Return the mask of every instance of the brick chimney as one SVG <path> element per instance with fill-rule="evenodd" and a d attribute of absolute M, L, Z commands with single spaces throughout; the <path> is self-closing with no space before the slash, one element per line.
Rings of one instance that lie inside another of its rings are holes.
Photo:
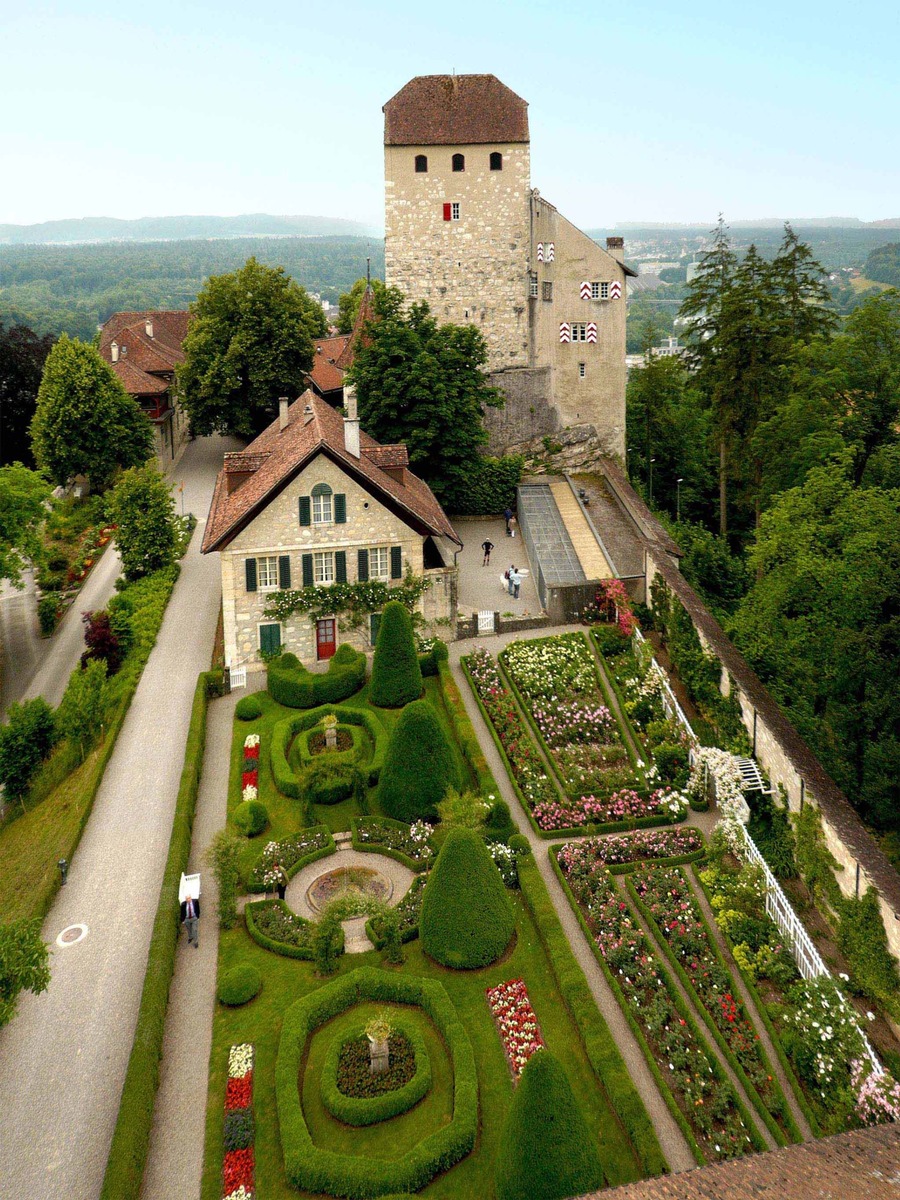
<path fill-rule="evenodd" d="M 116 364 L 119 360 L 119 346 L 116 341 L 112 341 L 110 345 L 111 362 Z"/>
<path fill-rule="evenodd" d="M 611 256 L 621 263 L 624 262 L 624 238 L 617 236 L 609 236 L 606 240 L 606 247 Z"/>
<path fill-rule="evenodd" d="M 289 401 L 287 397 L 279 397 L 279 430 L 283 430 L 287 427 L 288 421 L 288 417 Z"/>
<path fill-rule="evenodd" d="M 360 424 L 357 413 L 357 399 L 354 385 L 349 383 L 344 385 L 344 403 L 347 414 L 344 419 L 344 438 L 345 448 L 349 454 L 358 459 L 360 458 Z"/>

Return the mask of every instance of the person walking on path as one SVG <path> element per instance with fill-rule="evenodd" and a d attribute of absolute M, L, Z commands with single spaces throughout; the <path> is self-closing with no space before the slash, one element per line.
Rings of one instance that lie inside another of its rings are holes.
<path fill-rule="evenodd" d="M 181 904 L 181 920 L 185 927 L 188 937 L 188 943 L 199 949 L 199 929 L 200 907 L 199 898 L 195 900 L 189 894 Z"/>
<path fill-rule="evenodd" d="M 273 868 L 274 884 L 276 893 L 279 900 L 285 900 L 287 882 L 287 876 L 280 862 L 276 862 Z"/>
<path fill-rule="evenodd" d="M 506 528 L 506 532 L 507 536 L 511 536 L 511 521 L 513 517 L 512 511 L 508 506 L 504 511 L 504 517 Z"/>
<path fill-rule="evenodd" d="M 522 581 L 522 577 L 516 568 L 513 569 L 510 576 L 510 582 L 512 590 L 513 599 L 519 599 L 520 592 L 520 588 Z"/>
<path fill-rule="evenodd" d="M 483 554 L 483 566 L 488 566 L 490 563 L 490 556 L 494 546 L 490 539 L 486 538 L 482 544 Z"/>
<path fill-rule="evenodd" d="M 510 537 L 515 538 L 517 521 L 514 514 L 510 516 L 508 527 L 508 533 Z"/>
<path fill-rule="evenodd" d="M 514 577 L 517 573 L 517 569 L 516 566 L 511 564 L 506 574 L 507 588 L 509 596 L 513 596 L 514 588 Z"/>

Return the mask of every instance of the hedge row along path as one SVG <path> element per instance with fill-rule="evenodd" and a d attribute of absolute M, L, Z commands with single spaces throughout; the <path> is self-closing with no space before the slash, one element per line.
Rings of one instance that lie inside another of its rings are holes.
<path fill-rule="evenodd" d="M 216 556 L 201 558 L 199 548 L 204 526 L 201 520 L 183 562 L 156 644 L 149 658 L 112 755 L 71 870 L 44 923 L 43 936 L 53 947 L 51 987 L 42 995 L 23 994 L 18 1017 L 0 1032 L 0 1110 L 5 1116 L 0 1149 L 0 1173 L 4 1194 L 43 1200 L 62 1191 L 75 1198 L 99 1195 L 131 1047 L 182 767 L 193 696 L 199 671 L 207 669 L 220 603 L 220 568 Z M 179 466 L 178 477 L 185 480 L 185 508 L 205 515 L 223 453 L 237 445 L 226 438 L 208 438 L 190 444 Z M 90 932 L 80 943 L 61 949 L 53 945 L 61 930 L 74 923 L 86 923 Z"/>

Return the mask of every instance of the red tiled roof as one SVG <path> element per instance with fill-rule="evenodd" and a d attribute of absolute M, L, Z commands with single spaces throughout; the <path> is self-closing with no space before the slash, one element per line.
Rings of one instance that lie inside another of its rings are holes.
<path fill-rule="evenodd" d="M 149 374 L 138 367 L 129 360 L 124 360 L 120 358 L 118 362 L 109 364 L 127 392 L 134 397 L 140 396 L 163 395 L 169 388 L 170 384 L 168 379 Z"/>
<path fill-rule="evenodd" d="M 323 338 L 314 340 L 315 354 L 312 367 L 309 373 L 309 379 L 320 394 L 325 394 L 343 389 L 343 370 L 337 365 L 337 361 L 345 350 L 350 341 L 351 335 L 346 334 L 333 337 Z"/>
<path fill-rule="evenodd" d="M 371 461 L 381 468 L 391 468 L 408 467 L 409 463 L 408 451 L 405 444 L 377 445 L 362 447 L 362 453 Z"/>
<path fill-rule="evenodd" d="M 166 391 L 177 364 L 185 360 L 181 346 L 191 318 L 190 312 L 161 310 L 140 312 L 119 312 L 112 315 L 102 328 L 100 342 L 100 353 L 116 372 L 128 392 L 133 395 L 157 395 Z M 113 362 L 111 346 L 114 340 L 119 348 L 118 362 Z M 153 330 L 152 336 L 146 332 L 148 320 Z"/>
<path fill-rule="evenodd" d="M 385 122 L 384 145 L 446 145 L 523 143 L 529 141 L 527 103 L 492 74 L 419 76 L 411 80 L 384 105 Z"/>
<path fill-rule="evenodd" d="M 245 449 L 241 458 L 259 457 L 263 460 L 257 470 L 229 495 L 226 480 L 227 467 L 220 471 L 214 492 L 202 547 L 203 554 L 222 548 L 280 492 L 301 469 L 319 453 L 327 454 L 349 475 L 420 532 L 446 536 L 457 544 L 461 542 L 443 510 L 426 483 L 410 472 L 406 473 L 404 484 L 394 479 L 372 461 L 369 453 L 380 446 L 368 434 L 360 433 L 362 455 L 357 459 L 344 448 L 344 419 L 324 400 L 308 390 L 288 409 L 288 423 L 282 431 L 278 418 Z"/>
<path fill-rule="evenodd" d="M 896 1125 L 882 1125 L 735 1159 L 680 1173 L 625 1185 L 596 1194 L 596 1200 L 683 1200 L 900 1200 L 900 1128 Z"/>

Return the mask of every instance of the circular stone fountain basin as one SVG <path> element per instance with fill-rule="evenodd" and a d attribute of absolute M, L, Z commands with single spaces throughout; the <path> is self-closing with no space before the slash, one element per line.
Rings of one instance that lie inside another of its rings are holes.
<path fill-rule="evenodd" d="M 393 891 L 392 881 L 385 875 L 378 871 L 367 867 L 349 866 L 332 870 L 318 876 L 307 889 L 306 898 L 310 906 L 315 912 L 319 912 L 328 904 L 338 898 L 357 897 L 361 900 L 366 899 L 373 899 L 385 902 L 389 901 Z"/>

